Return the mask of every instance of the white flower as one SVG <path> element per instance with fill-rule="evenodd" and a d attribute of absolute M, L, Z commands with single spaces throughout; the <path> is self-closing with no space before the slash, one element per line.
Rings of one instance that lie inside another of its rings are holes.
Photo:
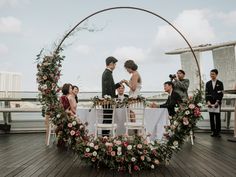
<path fill-rule="evenodd" d="M 149 142 L 153 145 L 155 145 L 154 141 Z"/>
<path fill-rule="evenodd" d="M 97 152 L 95 150 L 93 153 L 93 156 L 97 156 Z"/>
<path fill-rule="evenodd" d="M 107 99 L 111 99 L 111 96 L 109 95 L 104 95 L 104 98 Z"/>
<path fill-rule="evenodd" d="M 83 129 L 85 127 L 82 125 L 80 125 L 80 129 Z"/>
<path fill-rule="evenodd" d="M 94 147 L 94 143 L 90 143 L 89 146 L 93 148 Z"/>
<path fill-rule="evenodd" d="M 96 150 L 100 149 L 99 148 L 98 145 L 94 146 L 95 151 Z"/>
<path fill-rule="evenodd" d="M 135 162 L 136 160 L 135 156 L 134 158 L 133 156 L 131 159 L 132 162 Z"/>
<path fill-rule="evenodd" d="M 74 126 L 77 124 L 76 121 L 73 121 L 72 124 Z"/>
<path fill-rule="evenodd" d="M 129 150 L 133 149 L 132 148 L 132 145 L 128 145 L 127 148 Z"/>
<path fill-rule="evenodd" d="M 178 126 L 179 123 L 176 121 L 174 121 L 174 125 L 177 126 Z"/>
<path fill-rule="evenodd" d="M 177 107 L 174 108 L 175 112 L 176 112 L 180 109 Z"/>
<path fill-rule="evenodd" d="M 149 163 L 151 160 L 151 158 L 147 156 L 146 158 Z"/>
<path fill-rule="evenodd" d="M 90 152 L 90 148 L 86 148 L 86 152 Z"/>
<path fill-rule="evenodd" d="M 60 118 L 61 115 L 59 114 L 58 113 L 56 117 L 59 118 Z"/>
<path fill-rule="evenodd" d="M 122 153 L 123 152 L 119 151 L 117 153 L 118 156 L 122 155 Z"/>
<path fill-rule="evenodd" d="M 178 145 L 178 141 L 174 141 L 173 144 L 176 148 Z"/>
<path fill-rule="evenodd" d="M 117 151 L 121 151 L 122 149 L 123 148 L 119 147 L 118 146 Z"/>
<path fill-rule="evenodd" d="M 190 111 L 188 110 L 184 112 L 186 113 L 184 114 L 189 115 L 190 113 Z"/>
<path fill-rule="evenodd" d="M 47 85 L 45 84 L 40 87 L 44 90 L 47 89 Z"/>
<path fill-rule="evenodd" d="M 200 107 L 202 107 L 204 105 L 201 103 L 196 104 Z"/>
<path fill-rule="evenodd" d="M 151 168 L 152 169 L 156 168 L 155 167 L 152 163 Z"/>

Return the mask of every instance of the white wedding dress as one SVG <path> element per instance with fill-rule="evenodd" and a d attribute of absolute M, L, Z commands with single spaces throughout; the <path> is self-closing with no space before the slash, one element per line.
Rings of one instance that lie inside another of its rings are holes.
<path fill-rule="evenodd" d="M 137 83 L 137 86 L 135 90 L 134 91 L 130 89 L 129 94 L 129 98 L 134 98 L 135 99 L 140 95 L 140 91 L 142 87 L 141 83 Z"/>

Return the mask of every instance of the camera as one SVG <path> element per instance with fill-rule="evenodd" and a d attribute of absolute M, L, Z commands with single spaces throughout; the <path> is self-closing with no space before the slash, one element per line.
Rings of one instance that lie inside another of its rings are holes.
<path fill-rule="evenodd" d="M 176 79 L 176 74 L 170 74 L 169 77 L 172 81 L 175 77 Z"/>

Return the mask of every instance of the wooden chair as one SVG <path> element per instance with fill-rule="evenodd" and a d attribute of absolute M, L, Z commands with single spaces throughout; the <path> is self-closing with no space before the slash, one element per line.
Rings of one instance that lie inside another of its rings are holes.
<path fill-rule="evenodd" d="M 50 142 L 51 135 L 53 135 L 54 142 L 56 140 L 55 125 L 52 124 L 49 119 L 49 116 L 46 115 L 45 119 L 46 133 L 46 138 L 45 143 L 46 141 L 46 146 L 49 146 Z"/>
<path fill-rule="evenodd" d="M 103 132 L 102 135 L 115 137 L 116 133 L 117 124 L 114 123 L 114 117 L 115 113 L 116 105 L 111 104 L 109 101 L 103 101 L 105 102 L 100 102 L 96 103 L 95 108 L 96 119 L 95 128 L 95 138 L 97 138 L 99 133 L 99 131 L 101 131 Z"/>

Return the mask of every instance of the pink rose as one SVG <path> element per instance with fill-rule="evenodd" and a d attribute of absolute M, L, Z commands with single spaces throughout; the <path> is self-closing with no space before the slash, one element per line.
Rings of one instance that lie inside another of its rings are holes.
<path fill-rule="evenodd" d="M 184 117 L 183 119 L 183 123 L 184 125 L 188 125 L 189 123 L 189 121 L 187 117 Z"/>
<path fill-rule="evenodd" d="M 115 150 L 114 152 L 113 150 L 111 153 L 111 157 L 112 155 L 114 157 L 116 154 Z"/>
<path fill-rule="evenodd" d="M 73 124 L 72 126 L 72 123 L 68 123 L 68 127 L 71 128 L 72 128 Z"/>
<path fill-rule="evenodd" d="M 75 131 L 73 130 L 70 131 L 71 136 L 75 135 Z"/>
<path fill-rule="evenodd" d="M 141 156 L 140 158 L 143 162 L 145 160 L 145 156 Z"/>
<path fill-rule="evenodd" d="M 137 148 L 141 149 L 142 148 L 142 144 L 138 144 L 137 147 Z"/>
<path fill-rule="evenodd" d="M 128 146 L 128 142 L 125 142 L 123 143 L 126 148 Z"/>
<path fill-rule="evenodd" d="M 99 146 L 98 148 L 98 145 L 95 145 L 94 148 L 96 150 L 98 150 Z"/>
<path fill-rule="evenodd" d="M 158 165 L 160 163 L 158 159 L 157 159 L 153 162 Z"/>
<path fill-rule="evenodd" d="M 195 105 L 194 104 L 190 104 L 189 107 L 190 109 L 194 109 L 195 107 Z"/>

